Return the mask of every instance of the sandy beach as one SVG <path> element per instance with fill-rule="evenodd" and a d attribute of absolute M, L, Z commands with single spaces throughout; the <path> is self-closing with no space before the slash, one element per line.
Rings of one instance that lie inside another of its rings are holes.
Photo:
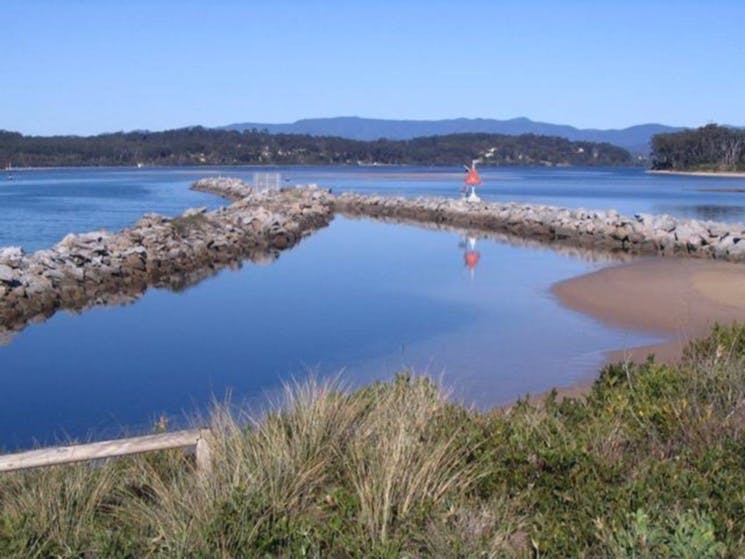
<path fill-rule="evenodd" d="M 640 260 L 601 270 L 556 284 L 552 290 L 562 304 L 574 310 L 588 314 L 607 324 L 628 328 L 641 329 L 664 336 L 668 340 L 660 345 L 620 350 L 608 355 L 611 361 L 627 358 L 642 359 L 653 352 L 659 360 L 668 361 L 679 358 L 684 344 L 693 337 L 705 335 L 715 322 L 727 323 L 745 320 L 745 265 L 707 260 L 676 258 L 655 258 Z"/>
<path fill-rule="evenodd" d="M 694 176 L 707 177 L 732 178 L 745 178 L 745 172 L 730 172 L 708 171 L 679 171 L 657 170 L 647 170 L 646 172 L 650 174 L 669 175 Z"/>

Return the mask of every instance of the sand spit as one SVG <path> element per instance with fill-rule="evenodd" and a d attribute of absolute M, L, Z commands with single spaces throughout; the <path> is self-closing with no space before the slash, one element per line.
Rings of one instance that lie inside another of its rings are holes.
<path fill-rule="evenodd" d="M 672 258 L 668 259 L 646 259 L 604 269 L 559 283 L 553 287 L 553 292 L 566 307 L 591 315 L 605 323 L 626 328 L 640 329 L 666 336 L 669 341 L 664 344 L 614 352 L 611 357 L 614 361 L 625 357 L 644 358 L 649 352 L 666 361 L 677 359 L 686 341 L 693 337 L 706 335 L 715 322 L 726 323 L 745 320 L 745 266 L 726 262 L 708 262 L 694 259 Z"/>
<path fill-rule="evenodd" d="M 647 173 L 652 174 L 664 175 L 683 176 L 713 177 L 722 178 L 745 178 L 745 172 L 715 171 L 681 171 L 659 170 L 648 170 Z"/>

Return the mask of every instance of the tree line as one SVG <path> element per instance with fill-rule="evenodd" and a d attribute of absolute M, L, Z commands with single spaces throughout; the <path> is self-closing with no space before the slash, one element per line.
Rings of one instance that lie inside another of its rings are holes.
<path fill-rule="evenodd" d="M 699 170 L 720 171 L 745 171 L 745 130 L 726 127 L 715 124 L 711 124 L 700 128 L 673 133 L 658 134 L 652 138 L 652 168 L 658 170 L 691 171 Z"/>
<path fill-rule="evenodd" d="M 271 134 L 263 130 L 237 131 L 191 127 L 159 132 L 121 132 L 90 136 L 28 136 L 15 132 L 0 131 L 0 164 L 22 167 L 65 166 L 210 165 L 287 164 L 322 165 L 396 164 L 441 165 L 461 164 L 480 157 L 485 165 L 605 166 L 631 164 L 632 156 L 624 149 L 607 143 L 573 142 L 563 138 L 529 134 L 518 136 L 487 134 L 457 134 L 416 138 L 409 140 L 389 140 L 361 141 L 342 138 L 287 134 Z"/>

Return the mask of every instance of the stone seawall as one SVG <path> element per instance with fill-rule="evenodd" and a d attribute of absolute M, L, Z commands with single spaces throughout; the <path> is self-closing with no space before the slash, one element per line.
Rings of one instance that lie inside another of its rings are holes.
<path fill-rule="evenodd" d="M 622 215 L 613 210 L 603 211 L 561 208 L 541 205 L 483 203 L 468 203 L 462 200 L 441 198 L 407 198 L 348 194 L 343 194 L 334 198 L 335 211 L 346 215 L 432 224 L 441 224 L 464 229 L 502 233 L 552 244 L 558 244 L 633 254 L 680 255 L 715 258 L 732 261 L 745 261 L 745 231 L 741 225 L 678 219 L 665 215 L 638 214 L 632 217 Z"/>
<path fill-rule="evenodd" d="M 196 181 L 191 187 L 192 190 L 214 194 L 222 197 L 228 200 L 235 201 L 250 195 L 252 191 L 251 187 L 240 179 L 228 177 L 208 177 Z"/>
<path fill-rule="evenodd" d="M 605 211 L 561 208 L 552 206 L 510 203 L 469 203 L 459 199 L 431 197 L 409 198 L 346 193 L 331 197 L 335 211 L 349 216 L 370 218 L 401 222 L 446 226 L 458 229 L 503 234 L 515 239 L 534 241 L 553 246 L 573 247 L 622 254 L 691 256 L 734 261 L 745 261 L 745 226 L 707 221 L 678 219 L 667 215 L 637 214 L 633 216 L 625 216 L 613 210 Z M 195 189 L 220 195 L 232 200 L 243 195 L 249 187 L 237 179 L 212 178 L 199 181 L 194 185 Z"/>
<path fill-rule="evenodd" d="M 235 265 L 244 259 L 263 261 L 274 259 L 279 251 L 293 246 L 304 236 L 328 224 L 333 217 L 331 198 L 326 191 L 308 188 L 256 194 L 243 184 L 240 199 L 227 207 L 209 212 L 204 209 L 192 209 L 173 219 L 153 214 L 144 216 L 133 226 L 116 233 L 101 231 L 67 236 L 54 247 L 27 255 L 19 247 L 0 248 L 0 334 L 18 330 L 31 321 L 44 319 L 59 309 L 79 310 L 92 305 L 120 303 L 137 297 L 150 286 L 164 286 L 179 289 L 226 266 Z"/>

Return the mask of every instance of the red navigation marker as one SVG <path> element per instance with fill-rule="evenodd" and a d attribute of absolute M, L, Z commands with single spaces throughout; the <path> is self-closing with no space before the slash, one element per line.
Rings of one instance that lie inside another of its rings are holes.
<path fill-rule="evenodd" d="M 467 175 L 465 179 L 465 185 L 470 186 L 479 186 L 483 183 L 477 171 L 475 165 L 469 169 Z"/>
<path fill-rule="evenodd" d="M 467 174 L 464 180 L 464 195 L 466 192 L 465 200 L 469 202 L 476 202 L 480 201 L 479 197 L 476 194 L 476 187 L 482 185 L 482 181 L 476 167 L 478 160 L 473 160 L 471 167 L 465 166 Z"/>

